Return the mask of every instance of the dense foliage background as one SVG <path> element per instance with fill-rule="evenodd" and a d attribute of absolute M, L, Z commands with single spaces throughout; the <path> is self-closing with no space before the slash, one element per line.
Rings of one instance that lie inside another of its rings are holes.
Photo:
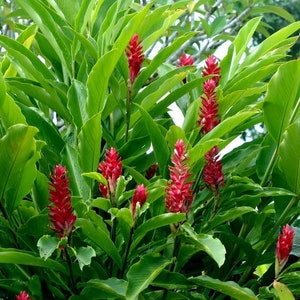
<path fill-rule="evenodd" d="M 300 23 L 287 10 L 261 1 L 161 1 L 59 0 L 16 0 L 1 2 L 0 146 L 0 298 L 11 299 L 25 289 L 32 299 L 229 299 L 293 299 L 300 297 L 299 228 L 300 158 L 299 154 L 300 114 L 300 72 L 299 47 L 293 47 L 297 42 Z M 54 168 L 58 163 L 66 167 L 76 220 L 72 235 L 61 239 L 50 229 L 49 208 L 49 181 Z M 169 168 L 177 140 L 183 140 L 187 147 L 194 199 L 189 214 L 168 212 L 165 205 L 166 188 L 170 178 Z M 220 123 L 206 134 L 201 134 L 198 123 L 204 82 L 212 76 L 202 76 L 204 62 L 209 54 L 216 54 L 223 42 L 228 46 L 227 54 L 220 61 L 220 81 L 216 90 Z M 221 151 L 237 137 L 259 125 L 264 128 L 263 134 L 252 134 L 251 139 L 222 157 L 222 169 L 225 175 L 225 185 L 216 192 L 205 185 L 202 174 L 206 153 L 216 145 Z M 118 179 L 113 201 L 100 194 L 98 184 L 108 184 L 97 170 L 111 146 L 117 151 L 122 160 L 122 175 Z M 295 231 L 292 251 L 285 268 L 275 275 L 275 249 L 278 236 L 285 223 L 291 225 Z M 130 83 L 126 50 L 134 34 L 138 34 L 144 57 L 142 67 L 134 81 Z M 147 188 L 147 200 L 134 217 L 130 207 L 136 186 L 142 184 Z M 272 31 L 261 16 L 267 12 L 278 17 L 288 23 Z M 169 115 L 169 105 L 176 103 L 185 118 L 181 127 Z M 178 60 L 183 51 L 194 58 L 194 65 L 178 67 Z M 158 168 L 151 179 L 146 172 L 157 162 Z M 292 48 L 295 58 L 288 56 Z"/>

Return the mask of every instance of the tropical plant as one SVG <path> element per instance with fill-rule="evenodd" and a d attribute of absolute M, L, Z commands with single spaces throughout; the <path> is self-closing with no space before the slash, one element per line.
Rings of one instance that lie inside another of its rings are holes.
<path fill-rule="evenodd" d="M 222 9 L 206 1 L 158 1 L 143 5 L 133 1 L 97 1 L 15 0 L 13 12 L 5 17 L 13 19 L 15 35 L 0 35 L 1 54 L 0 101 L 0 229 L 0 297 L 32 299 L 176 299 L 292 299 L 299 296 L 299 223 L 300 165 L 299 146 L 300 60 L 286 60 L 287 53 L 296 41 L 300 22 L 293 22 L 268 37 L 255 47 L 251 43 L 254 33 L 261 28 L 261 16 L 251 17 L 234 36 L 227 36 L 230 44 L 227 54 L 220 61 L 213 55 L 203 52 L 197 57 L 197 47 L 191 42 L 199 33 L 181 25 L 184 20 L 198 16 L 204 9 L 217 7 L 210 15 Z M 262 122 L 268 132 L 225 154 L 226 147 L 244 131 Z M 224 37 L 224 15 L 212 20 L 199 17 L 197 21 L 206 31 L 205 37 L 212 40 Z M 176 125 L 169 114 L 170 104 L 177 104 L 184 118 L 183 125 Z M 251 12 L 260 13 L 261 2 L 251 3 Z M 154 56 L 151 48 L 156 44 L 162 45 Z M 281 14 L 292 21 L 292 17 L 280 10 Z M 234 6 L 243 5 L 244 1 L 235 1 Z M 228 8 L 227 1 L 216 1 Z"/>

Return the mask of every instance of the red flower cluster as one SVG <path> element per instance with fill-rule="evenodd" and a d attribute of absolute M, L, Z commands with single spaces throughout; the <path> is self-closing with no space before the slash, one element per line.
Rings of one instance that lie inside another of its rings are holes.
<path fill-rule="evenodd" d="M 215 76 L 207 80 L 203 84 L 203 96 L 201 96 L 202 104 L 200 111 L 198 123 L 201 127 L 201 133 L 205 134 L 212 130 L 216 126 L 220 123 L 218 115 L 218 106 L 217 101 L 216 88 L 219 82 L 220 76 L 220 68 L 217 59 L 211 54 L 206 60 L 205 67 L 202 72 L 202 76 L 214 75 Z"/>
<path fill-rule="evenodd" d="M 136 189 L 132 198 L 132 202 L 131 206 L 132 214 L 135 219 L 136 215 L 136 206 L 138 202 L 141 208 L 142 207 L 146 201 L 148 196 L 146 192 L 146 189 L 143 184 L 139 185 L 138 185 Z"/>
<path fill-rule="evenodd" d="M 126 53 L 128 61 L 129 69 L 129 73 L 130 83 L 133 84 L 141 68 L 141 66 L 144 60 L 143 49 L 141 45 L 141 42 L 138 42 L 139 36 L 136 34 L 134 34 L 130 41 L 130 42 L 127 48 Z"/>
<path fill-rule="evenodd" d="M 177 65 L 179 67 L 187 66 L 192 65 L 194 64 L 194 60 L 192 56 L 188 55 L 187 55 L 184 51 L 179 59 L 179 61 Z"/>
<path fill-rule="evenodd" d="M 171 161 L 174 166 L 169 167 L 170 173 L 171 182 L 167 184 L 165 200 L 167 209 L 170 212 L 175 212 L 173 213 L 182 212 L 188 213 L 193 200 L 193 193 L 192 186 L 193 182 L 190 181 L 191 173 L 189 172 L 188 157 L 186 149 L 186 145 L 184 144 L 183 140 L 178 140 L 175 145 L 174 153 Z"/>
<path fill-rule="evenodd" d="M 106 150 L 106 154 L 105 161 L 101 162 L 98 167 L 98 169 L 103 175 L 107 181 L 107 186 L 101 183 L 99 184 L 99 188 L 101 193 L 103 197 L 108 198 L 113 195 L 115 194 L 117 180 L 122 174 L 122 163 L 121 159 L 116 151 L 116 149 L 112 147 L 110 150 Z"/>
<path fill-rule="evenodd" d="M 286 263 L 288 259 L 293 246 L 294 235 L 294 231 L 287 223 L 283 228 L 281 233 L 278 238 L 278 240 L 276 246 L 276 274 L 277 276 Z"/>
<path fill-rule="evenodd" d="M 16 296 L 16 300 L 31 300 L 31 299 L 28 294 L 27 292 L 23 291 L 21 291 L 19 295 Z"/>
<path fill-rule="evenodd" d="M 148 180 L 154 177 L 156 173 L 156 171 L 158 167 L 158 163 L 153 163 L 155 164 L 151 165 L 149 169 L 147 170 L 145 176 L 147 180 L 148 178 Z"/>
<path fill-rule="evenodd" d="M 203 95 L 201 96 L 202 104 L 200 111 L 198 123 L 201 127 L 201 133 L 206 134 L 209 132 L 221 122 L 218 115 L 218 109 L 216 89 L 220 79 L 220 68 L 217 60 L 214 55 L 210 55 L 205 62 L 205 66 L 202 72 L 202 77 L 212 75 L 214 76 L 206 80 L 203 84 Z M 224 179 L 224 175 L 222 171 L 222 163 L 218 156 L 219 151 L 218 147 L 213 147 L 209 152 L 205 154 L 205 165 L 203 171 L 203 179 L 206 184 L 211 188 L 214 193 L 217 193 L 219 187 L 223 186 L 225 183 Z"/>
<path fill-rule="evenodd" d="M 51 174 L 52 183 L 49 183 L 50 187 L 49 189 L 50 195 L 51 206 L 48 206 L 49 211 L 50 209 L 49 218 L 53 225 L 51 228 L 53 231 L 57 232 L 59 238 L 65 237 L 69 237 L 73 229 L 74 224 L 76 220 L 76 216 L 74 215 L 73 210 L 71 203 L 71 194 L 69 188 L 69 179 L 66 175 L 66 168 L 60 165 L 56 165 L 54 169 L 52 176 Z"/>
<path fill-rule="evenodd" d="M 225 183 L 224 179 L 224 175 L 222 171 L 222 162 L 220 161 L 218 156 L 219 150 L 217 146 L 214 146 L 209 152 L 205 154 L 206 163 L 203 170 L 203 179 L 206 184 L 209 185 L 214 192 L 217 192 L 218 188 L 224 185 Z"/>

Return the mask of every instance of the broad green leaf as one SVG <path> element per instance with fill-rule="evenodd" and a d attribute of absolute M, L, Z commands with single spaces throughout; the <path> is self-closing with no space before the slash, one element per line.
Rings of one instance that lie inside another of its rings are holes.
<path fill-rule="evenodd" d="M 297 21 L 283 28 L 276 32 L 266 39 L 261 43 L 252 51 L 247 55 L 243 64 L 244 67 L 251 65 L 257 61 L 263 56 L 277 47 L 281 45 L 281 43 L 300 28 L 300 21 Z"/>
<path fill-rule="evenodd" d="M 126 293 L 126 300 L 135 300 L 140 294 L 144 290 L 148 287 L 151 283 L 160 273 L 167 266 L 172 262 L 163 257 L 158 254 L 150 254 L 141 257 L 140 261 L 131 266 L 127 274 L 128 280 L 128 285 Z"/>
<path fill-rule="evenodd" d="M 53 237 L 48 235 L 43 235 L 38 241 L 37 246 L 39 250 L 40 256 L 42 258 L 45 260 L 46 260 L 58 249 L 60 242 L 60 241 L 57 237 Z"/>
<path fill-rule="evenodd" d="M 1 167 L 0 182 L 0 201 L 4 201 L 4 207 L 6 208 L 6 212 L 10 215 L 25 195 L 30 191 L 36 176 L 36 168 L 35 164 L 39 157 L 39 147 L 35 141 L 34 137 L 38 131 L 35 127 L 25 126 L 27 125 L 18 124 L 9 128 L 6 135 L 0 140 L 0 163 Z"/>
<path fill-rule="evenodd" d="M 138 227 L 135 231 L 132 245 L 130 250 L 134 249 L 147 233 L 153 230 L 160 228 L 164 226 L 170 225 L 174 223 L 178 223 L 182 222 L 186 220 L 186 215 L 183 213 L 166 213 L 154 217 L 146 221 Z"/>
<path fill-rule="evenodd" d="M 6 92 L 6 84 L 3 78 L 3 76 L 1 72 L 0 73 L 0 115 L 1 121 L 6 128 L 10 128 L 9 127 L 18 123 L 21 124 L 26 124 L 26 120 L 21 111 L 19 107 L 13 99 Z"/>
<path fill-rule="evenodd" d="M 62 159 L 62 163 L 67 167 L 68 175 L 70 179 L 70 186 L 72 193 L 73 196 L 80 196 L 85 200 L 87 200 L 90 196 L 90 190 L 88 185 L 84 179 L 82 175 L 82 171 L 79 165 L 78 160 L 78 153 L 75 148 L 68 144 L 67 143 L 61 152 Z"/>
<path fill-rule="evenodd" d="M 84 283 L 80 283 L 79 285 L 84 287 L 80 295 L 84 297 L 86 298 L 84 299 L 92 299 L 90 300 L 96 299 L 94 300 L 99 299 L 99 295 L 101 295 L 102 299 L 106 298 L 107 299 L 111 298 L 124 299 L 124 300 L 128 298 L 125 298 L 127 286 L 127 282 L 125 280 L 119 279 L 113 277 L 105 280 L 94 279 L 90 280 L 89 281 Z"/>
<path fill-rule="evenodd" d="M 220 279 L 215 279 L 205 275 L 197 277 L 191 278 L 190 281 L 200 286 L 212 289 L 221 293 L 229 296 L 234 299 L 241 300 L 256 300 L 258 299 L 255 295 L 250 289 L 241 287 L 236 283 L 232 281 L 228 281 L 224 282 L 219 280 Z"/>
<path fill-rule="evenodd" d="M 91 264 L 91 259 L 96 256 L 96 252 L 95 251 L 91 246 L 86 246 L 88 247 L 80 247 L 76 252 L 76 257 L 78 261 L 81 272 L 83 269 L 83 267 L 87 265 L 87 266 Z"/>
<path fill-rule="evenodd" d="M 219 16 L 214 19 L 210 26 L 211 30 L 210 31 L 210 36 L 216 35 L 217 34 L 222 31 L 224 27 L 226 24 L 226 17 L 224 14 L 223 16 Z"/>
<path fill-rule="evenodd" d="M 6 249 L 0 248 L 0 263 L 3 264 L 16 264 L 32 266 L 41 267 L 46 269 L 52 269 L 55 271 L 61 272 L 65 274 L 67 274 L 68 273 L 64 266 L 60 263 L 50 259 L 46 260 L 36 256 L 32 253 L 14 249 Z"/>
<path fill-rule="evenodd" d="M 79 142 L 78 151 L 79 149 L 79 163 L 81 168 L 84 173 L 91 172 L 97 170 L 100 154 L 101 140 L 102 134 L 101 119 L 100 112 L 88 120 L 82 127 L 81 131 L 78 136 Z M 92 186 L 92 180 L 88 179 L 87 181 L 90 187 Z"/>
<path fill-rule="evenodd" d="M 299 138 L 300 134 L 300 121 L 291 124 L 284 133 L 281 144 L 279 146 L 279 152 L 278 150 L 279 158 L 279 166 L 286 178 L 288 184 L 292 191 L 299 195 L 300 193 L 300 157 L 299 152 L 300 142 Z"/>
<path fill-rule="evenodd" d="M 121 268 L 121 261 L 122 261 L 119 253 L 111 239 L 109 235 L 103 229 L 98 226 L 95 226 L 91 221 L 91 220 L 81 218 L 76 220 L 76 225 L 80 226 L 81 229 L 84 235 L 92 241 L 99 247 L 104 250 L 107 254 L 109 256 L 113 259 L 119 268 Z"/>
<path fill-rule="evenodd" d="M 211 221 L 209 221 L 204 225 L 203 230 L 205 231 L 209 231 L 221 224 L 222 224 L 227 221 L 236 219 L 237 218 L 247 213 L 251 212 L 255 212 L 255 209 L 251 207 L 245 207 L 241 206 L 243 207 L 238 207 L 232 208 L 224 212 L 218 213 L 217 213 Z"/>
<path fill-rule="evenodd" d="M 218 265 L 220 267 L 224 264 L 225 260 L 226 249 L 219 239 L 215 238 L 214 239 L 212 235 L 204 234 L 197 234 L 191 226 L 186 223 L 181 225 L 181 228 L 186 232 L 187 236 L 191 238 L 194 244 L 198 247 L 199 251 L 201 250 L 207 253 Z"/>
<path fill-rule="evenodd" d="M 293 15 L 292 15 L 286 10 L 279 6 L 271 5 L 262 5 L 253 7 L 252 12 L 254 14 L 272 13 L 276 14 L 286 20 L 291 23 L 295 22 Z"/>
<path fill-rule="evenodd" d="M 82 126 L 87 120 L 87 115 L 85 110 L 85 106 L 87 97 L 87 93 L 86 86 L 81 82 L 77 80 L 73 80 L 72 84 L 69 90 L 67 95 L 68 97 L 68 107 L 70 110 L 74 124 L 76 125 L 78 132 L 80 131 Z"/>
<path fill-rule="evenodd" d="M 277 72 L 273 76 L 269 83 L 267 93 L 265 97 L 263 106 L 265 125 L 268 131 L 277 144 L 281 142 L 283 132 L 285 131 L 290 121 L 293 108 L 298 94 L 300 78 L 300 59 L 295 61 L 290 61 L 280 66 Z"/>
<path fill-rule="evenodd" d="M 46 5 L 40 1 L 36 0 L 30 0 L 26 1 L 20 0 L 16 0 L 16 3 L 25 10 L 28 14 L 35 22 L 44 34 L 49 41 L 51 46 L 56 53 L 60 59 L 63 65 L 65 70 L 70 78 L 72 73 L 71 68 L 72 64 L 71 61 L 71 57 L 70 44 L 68 39 L 64 33 L 63 28 L 67 25 L 61 17 L 60 19 L 57 15 L 53 16 L 53 11 L 48 9 Z"/>
<path fill-rule="evenodd" d="M 273 283 L 273 287 L 274 287 L 279 298 L 279 300 L 295 300 L 295 298 L 292 293 L 286 285 L 276 280 Z"/>
<path fill-rule="evenodd" d="M 140 106 L 138 106 L 144 122 L 150 137 L 153 147 L 156 159 L 158 163 L 160 171 L 163 177 L 167 176 L 166 175 L 167 169 L 167 164 L 169 160 L 170 153 L 164 137 L 161 132 L 158 126 L 151 117 L 147 111 Z"/>
<path fill-rule="evenodd" d="M 75 22 L 75 31 L 82 33 L 83 33 L 90 18 L 92 11 L 93 11 L 94 1 L 87 0 L 83 0 L 81 3 L 80 8 L 76 17 Z"/>

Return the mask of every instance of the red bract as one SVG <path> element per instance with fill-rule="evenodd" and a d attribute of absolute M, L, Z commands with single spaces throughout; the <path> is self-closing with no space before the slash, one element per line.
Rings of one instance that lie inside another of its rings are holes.
<path fill-rule="evenodd" d="M 187 55 L 184 51 L 179 59 L 179 61 L 177 65 L 179 67 L 187 66 L 192 65 L 194 64 L 194 60 L 192 56 L 188 55 Z"/>
<path fill-rule="evenodd" d="M 202 106 L 200 109 L 200 111 L 198 123 L 201 127 L 201 131 L 204 135 L 210 131 L 220 123 L 220 121 L 218 115 L 218 110 L 217 97 L 215 89 L 216 88 L 216 84 L 215 80 L 213 78 L 206 80 L 203 85 L 203 91 L 204 95 L 200 97 L 202 101 Z"/>
<path fill-rule="evenodd" d="M 146 200 L 148 196 L 146 192 L 146 189 L 143 184 L 139 185 L 138 185 L 136 189 L 132 198 L 132 202 L 131 206 L 132 214 L 135 218 L 136 214 L 136 206 L 138 202 L 141 208 L 142 207 Z"/>
<path fill-rule="evenodd" d="M 219 150 L 217 146 L 214 146 L 210 151 L 205 154 L 205 165 L 203 171 L 203 179 L 206 184 L 215 192 L 222 186 L 225 184 L 224 177 L 224 175 L 222 171 L 222 163 L 218 156 Z"/>
<path fill-rule="evenodd" d="M 165 201 L 166 205 L 168 211 L 176 213 L 179 212 L 183 212 L 188 213 L 193 200 L 193 195 L 192 186 L 193 182 L 190 180 L 191 174 L 189 171 L 188 158 L 186 147 L 183 140 L 178 140 L 175 145 L 174 153 L 171 161 L 174 166 L 169 167 L 170 173 L 171 182 L 167 184 Z"/>
<path fill-rule="evenodd" d="M 290 228 L 291 227 L 287 224 L 283 227 L 281 235 L 279 235 L 276 247 L 276 256 L 278 267 L 278 274 L 280 271 L 286 263 L 288 259 L 293 246 L 294 234 L 294 230 Z"/>
<path fill-rule="evenodd" d="M 116 149 L 112 147 L 110 150 L 106 150 L 106 154 L 105 161 L 101 162 L 98 167 L 99 172 L 100 171 L 107 181 L 107 186 L 103 185 L 105 184 L 100 183 L 99 186 L 100 191 L 104 197 L 108 198 L 110 196 L 115 194 L 117 180 L 122 174 L 122 163 L 121 159 L 116 151 Z"/>
<path fill-rule="evenodd" d="M 218 61 L 214 55 L 209 55 L 211 56 L 208 56 L 205 62 L 205 66 L 202 72 L 202 77 L 204 77 L 210 75 L 214 75 L 216 76 L 212 77 L 216 84 L 216 86 L 218 85 L 220 77 L 220 69 Z"/>
<path fill-rule="evenodd" d="M 141 45 L 141 42 L 138 42 L 139 36 L 136 34 L 134 34 L 130 41 L 126 51 L 127 59 L 128 59 L 129 73 L 129 78 L 132 85 L 138 74 L 141 68 L 141 66 L 144 60 L 143 49 Z"/>
<path fill-rule="evenodd" d="M 150 179 L 154 177 L 156 173 L 156 171 L 158 167 L 158 163 L 156 163 L 151 166 L 150 167 L 146 172 L 145 177 L 148 179 Z"/>
<path fill-rule="evenodd" d="M 66 175 L 66 168 L 60 165 L 56 165 L 54 169 L 52 176 L 51 174 L 52 183 L 49 183 L 50 187 L 49 191 L 50 193 L 50 200 L 52 205 L 47 207 L 50 210 L 49 217 L 52 223 L 51 229 L 57 233 L 59 238 L 67 237 L 71 234 L 74 224 L 76 220 L 76 216 L 74 215 L 71 203 L 71 196 L 69 188 L 69 179 Z"/>
<path fill-rule="evenodd" d="M 16 299 L 19 300 L 31 300 L 31 299 L 28 294 L 27 292 L 23 291 L 21 291 L 19 295 L 16 296 Z"/>

